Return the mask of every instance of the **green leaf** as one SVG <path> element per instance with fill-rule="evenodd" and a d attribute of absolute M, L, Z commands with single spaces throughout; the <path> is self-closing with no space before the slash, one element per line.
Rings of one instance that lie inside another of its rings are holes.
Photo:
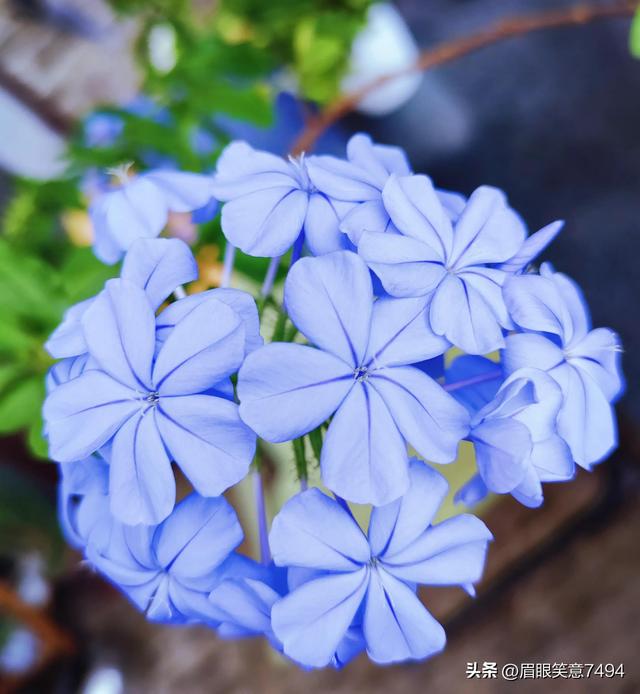
<path fill-rule="evenodd" d="M 0 396 L 0 434 L 11 433 L 25 427 L 29 426 L 40 417 L 40 413 L 45 394 L 44 378 L 35 376 L 19 382 L 12 388 Z"/>
<path fill-rule="evenodd" d="M 37 419 L 33 420 L 27 434 L 27 442 L 30 450 L 35 457 L 49 460 L 48 445 L 43 436 L 43 428 L 44 424 L 40 413 Z"/>
<path fill-rule="evenodd" d="M 637 9 L 631 24 L 629 43 L 631 53 L 635 58 L 640 59 L 640 8 Z"/>

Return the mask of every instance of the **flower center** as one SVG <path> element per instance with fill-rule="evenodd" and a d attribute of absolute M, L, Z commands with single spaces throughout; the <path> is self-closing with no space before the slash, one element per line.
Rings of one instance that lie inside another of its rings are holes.
<path fill-rule="evenodd" d="M 158 404 L 159 400 L 159 393 L 156 391 L 147 394 L 144 400 L 149 406 L 154 407 Z"/>
<path fill-rule="evenodd" d="M 361 383 L 367 381 L 369 377 L 369 371 L 367 367 L 363 366 L 359 366 L 354 369 L 353 374 L 354 380 Z"/>
<path fill-rule="evenodd" d="M 380 559 L 376 556 L 371 556 L 370 561 L 369 559 L 369 564 L 372 569 L 376 569 L 378 565 Z"/>

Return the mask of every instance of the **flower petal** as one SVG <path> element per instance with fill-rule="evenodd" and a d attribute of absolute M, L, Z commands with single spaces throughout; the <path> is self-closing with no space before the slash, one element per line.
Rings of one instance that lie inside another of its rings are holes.
<path fill-rule="evenodd" d="M 361 364 L 365 354 L 369 337 L 373 296 L 370 274 L 364 262 L 353 252 L 341 251 L 314 258 L 303 258 L 296 263 L 290 271 L 285 284 L 285 305 L 293 323 L 313 344 L 339 357 L 345 362 L 355 367 Z"/>
<path fill-rule="evenodd" d="M 429 325 L 427 316 L 428 306 L 423 298 L 399 299 L 384 297 L 374 302 L 369 343 L 364 363 L 374 368 L 410 364 L 414 364 L 443 354 L 449 346 L 448 340 L 435 334 Z"/>
<path fill-rule="evenodd" d="M 441 651 L 446 644 L 446 636 L 443 628 L 424 607 L 411 588 L 384 571 L 380 569 L 371 573 L 365 606 L 363 628 L 369 657 L 375 662 L 383 664 L 411 659 L 422 659 Z"/>
<path fill-rule="evenodd" d="M 273 521 L 269 541 L 274 560 L 277 565 L 315 568 L 333 571 L 353 571 L 369 561 L 370 555 L 369 545 L 362 531 L 347 511 L 334 500 L 315 487 L 295 496 L 287 501 Z"/>
<path fill-rule="evenodd" d="M 438 253 L 430 246 L 409 236 L 373 231 L 364 231 L 360 238 L 358 249 L 359 254 L 376 274 L 387 292 L 396 297 L 410 297 L 425 296 L 439 284 L 446 272 Z"/>
<path fill-rule="evenodd" d="M 237 405 L 224 399 L 205 395 L 191 395 L 160 398 L 158 426 L 164 442 L 174 459 L 199 493 L 204 496 L 218 496 L 229 487 L 238 482 L 246 475 L 255 451 L 256 436 L 239 418 Z"/>
<path fill-rule="evenodd" d="M 560 385 L 564 398 L 558 418 L 558 432 L 568 443 L 575 461 L 579 466 L 589 469 L 596 463 L 607 457 L 617 444 L 617 429 L 614 411 L 598 384 L 589 374 L 579 370 L 568 364 L 555 368 L 551 374 Z"/>
<path fill-rule="evenodd" d="M 556 221 L 549 224 L 526 238 L 522 245 L 515 255 L 500 265 L 500 269 L 510 273 L 516 273 L 521 271 L 545 249 L 555 238 L 562 229 L 564 225 L 564 221 Z"/>
<path fill-rule="evenodd" d="M 237 390 L 240 401 L 240 414 L 243 420 L 264 439 L 273 442 L 287 441 L 314 429 L 334 413 L 354 383 L 353 374 L 346 364 L 332 355 L 310 347 L 294 344 L 272 343 L 250 354 L 245 360 L 239 372 Z"/>
<path fill-rule="evenodd" d="M 190 212 L 204 207 L 213 198 L 213 180 L 211 176 L 188 172 L 169 170 L 154 170 L 142 175 L 145 180 L 153 184 L 162 194 L 167 209 L 176 212 Z"/>
<path fill-rule="evenodd" d="M 43 416 L 47 427 L 50 457 L 60 462 L 69 462 L 86 458 L 111 438 L 120 427 L 141 405 L 134 392 L 100 371 L 90 370 L 80 376 L 57 387 L 46 399 L 43 410 Z"/>
<path fill-rule="evenodd" d="M 272 623 L 274 632 L 283 645 L 284 653 L 297 662 L 308 667 L 323 667 L 331 662 L 337 649 L 348 629 L 365 595 L 368 581 L 368 569 L 364 568 L 357 571 L 326 575 L 306 583 L 275 604 L 272 610 Z"/>
<path fill-rule="evenodd" d="M 389 503 L 404 493 L 408 486 L 408 459 L 406 445 L 386 405 L 376 390 L 366 385 L 358 384 L 349 393 L 333 417 L 324 441 L 321 457 L 322 478 L 325 485 L 334 492 L 356 503 L 371 503 L 375 505 Z"/>
<path fill-rule="evenodd" d="M 243 321 L 245 332 L 245 353 L 247 354 L 263 345 L 264 341 L 260 334 L 260 322 L 256 302 L 249 293 L 241 290 L 228 288 L 217 288 L 190 295 L 171 304 L 162 311 L 157 318 L 157 339 L 164 341 L 175 325 L 200 304 L 212 298 L 216 299 L 234 310 Z"/>
<path fill-rule="evenodd" d="M 132 417 L 119 429 L 114 438 L 110 466 L 109 488 L 112 513 L 122 522 L 131 525 L 143 524 L 148 525 L 158 524 L 170 514 L 175 502 L 175 483 L 170 461 L 158 431 L 154 410 L 150 409 L 146 413 Z"/>
<path fill-rule="evenodd" d="M 436 289 L 430 305 L 429 318 L 431 326 L 436 333 L 443 335 L 453 344 L 469 354 L 485 354 L 505 346 L 500 325 L 490 305 L 487 304 L 483 296 L 473 287 L 464 282 L 461 278 L 453 274 L 448 274 Z M 455 311 L 450 310 L 453 306 L 457 307 Z"/>
<path fill-rule="evenodd" d="M 203 392 L 237 370 L 243 360 L 245 345 L 245 336 L 243 323 L 237 313 L 227 305 L 214 298 L 200 303 L 177 323 L 162 346 L 157 356 L 153 372 L 154 389 L 158 390 L 161 395 L 186 395 L 192 393 Z"/>
<path fill-rule="evenodd" d="M 503 353 L 503 362 L 506 373 L 510 374 L 521 368 L 530 367 L 547 371 L 563 363 L 565 357 L 560 347 L 543 335 L 531 334 L 513 334 L 504 339 L 506 348 Z"/>
<path fill-rule="evenodd" d="M 308 193 L 297 188 L 277 187 L 257 191 L 232 200 L 224 205 L 222 212 L 221 225 L 226 238 L 233 244 L 249 255 L 265 257 L 273 257 L 282 255 L 293 245 L 303 228 L 308 206 Z"/>
<path fill-rule="evenodd" d="M 139 239 L 132 244 L 123 261 L 121 278 L 130 281 L 143 289 L 146 293 L 152 307 L 155 311 L 162 303 L 178 286 L 195 280 L 199 274 L 196 262 L 188 246 L 182 241 L 178 239 Z"/>
<path fill-rule="evenodd" d="M 438 463 L 448 463 L 455 459 L 459 442 L 467 434 L 469 426 L 469 416 L 467 410 L 461 405 L 438 384 L 420 370 L 410 367 L 395 367 L 376 370 L 370 379 L 370 384 L 380 395 L 405 439 L 426 459 Z"/>
<path fill-rule="evenodd" d="M 528 460 L 532 447 L 531 436 L 526 426 L 518 421 L 506 418 L 486 419 L 472 429 L 471 438 L 474 444 L 477 465 L 484 482 L 489 489 L 497 493 L 507 493 L 514 489 L 523 479 L 526 473 Z"/>
<path fill-rule="evenodd" d="M 416 540 L 429 526 L 447 494 L 448 484 L 444 477 L 434 470 L 420 461 L 412 460 L 410 466 L 410 486 L 407 492 L 399 499 L 389 504 L 372 509 L 368 533 L 372 554 L 379 557 L 392 556 Z"/>
<path fill-rule="evenodd" d="M 170 571 L 171 575 L 182 579 L 199 578 L 208 575 L 221 564 L 243 539 L 243 533 L 235 512 L 224 497 L 204 498 L 193 492 L 178 504 L 171 515 L 163 524 L 157 536 L 156 555 L 161 566 Z"/>
<path fill-rule="evenodd" d="M 394 225 L 405 235 L 413 238 L 431 247 L 443 262 L 450 251 L 453 240 L 453 231 L 449 217 L 442 205 L 430 179 L 424 175 L 406 176 L 391 175 L 383 190 L 383 201 Z"/>
<path fill-rule="evenodd" d="M 151 371 L 155 345 L 155 318 L 153 310 L 143 289 L 128 281 L 115 279 L 107 282 L 103 291 L 98 295 L 82 317 L 82 323 L 89 352 L 105 371 L 115 379 L 132 388 L 147 392 L 151 390 Z"/>
<path fill-rule="evenodd" d="M 339 230 L 339 218 L 336 211 L 329 200 L 324 196 L 316 193 L 310 196 L 307 212 L 304 224 L 305 240 L 312 254 L 317 256 L 349 248 L 349 241 L 345 234 Z"/>
<path fill-rule="evenodd" d="M 453 247 L 449 259 L 449 264 L 459 269 L 466 267 L 488 263 L 497 263 L 511 258 L 521 247 L 526 237 L 526 229 L 521 219 L 507 204 L 504 194 L 497 189 L 483 185 L 472 193 L 455 227 Z"/>
<path fill-rule="evenodd" d="M 50 336 L 44 346 L 48 353 L 55 359 L 59 359 L 81 355 L 87 351 L 87 347 L 81 321 L 83 315 L 91 305 L 94 299 L 93 297 L 84 301 L 77 303 L 65 311 L 62 322 Z"/>
<path fill-rule="evenodd" d="M 393 225 L 381 199 L 376 199 L 357 204 L 348 211 L 342 219 L 340 223 L 340 230 L 347 235 L 353 244 L 359 245 L 362 235 L 365 231 L 376 232 L 388 232 Z"/>
<path fill-rule="evenodd" d="M 392 555 L 388 554 L 381 559 L 384 569 L 399 580 L 428 585 L 455 585 L 464 586 L 475 583 L 479 580 L 483 572 L 488 544 L 494 538 L 486 525 L 478 518 L 469 514 L 461 514 L 428 528 L 414 541 L 401 550 Z"/>

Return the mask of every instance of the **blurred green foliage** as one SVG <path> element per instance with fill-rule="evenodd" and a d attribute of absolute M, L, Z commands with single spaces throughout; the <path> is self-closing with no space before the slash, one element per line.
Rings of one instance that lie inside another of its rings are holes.
<path fill-rule="evenodd" d="M 631 52 L 634 57 L 640 59 L 640 5 L 634 16 L 631 26 L 629 43 Z"/>

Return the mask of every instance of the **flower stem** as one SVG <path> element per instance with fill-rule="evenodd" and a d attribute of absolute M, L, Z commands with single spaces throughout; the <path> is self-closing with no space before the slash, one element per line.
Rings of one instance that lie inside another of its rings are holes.
<path fill-rule="evenodd" d="M 260 293 L 261 297 L 266 297 L 270 295 L 272 291 L 276 275 L 280 264 L 281 256 L 277 256 L 272 258 L 269 264 Z"/>
<path fill-rule="evenodd" d="M 262 564 L 266 565 L 270 563 L 271 559 L 268 537 L 267 520 L 263 484 L 261 472 L 257 469 L 253 474 L 255 500 L 260 550 L 260 557 Z"/>
<path fill-rule="evenodd" d="M 230 243 L 228 241 L 225 250 L 223 270 L 220 286 L 223 287 L 230 287 L 231 279 L 234 264 L 236 247 Z"/>
<path fill-rule="evenodd" d="M 302 484 L 303 479 L 306 483 L 308 477 L 307 468 L 305 445 L 304 437 L 300 437 L 292 440 L 292 442 L 294 451 L 296 468 L 298 478 Z"/>

